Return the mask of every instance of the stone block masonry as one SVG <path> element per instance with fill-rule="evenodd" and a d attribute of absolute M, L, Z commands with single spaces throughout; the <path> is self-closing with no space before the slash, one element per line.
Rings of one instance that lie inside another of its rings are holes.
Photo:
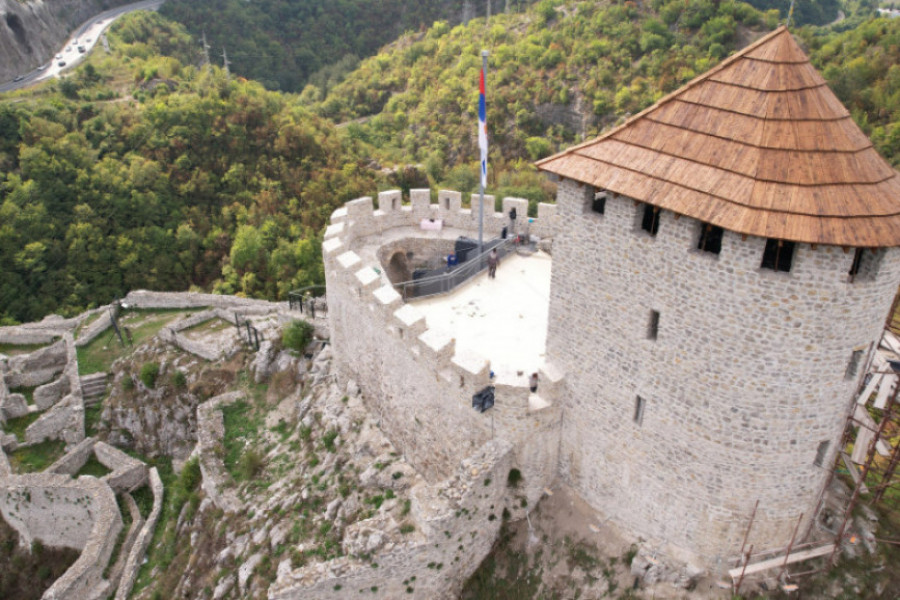
<path fill-rule="evenodd" d="M 81 551 L 79 558 L 43 595 L 46 600 L 105 598 L 106 592 L 102 573 L 112 553 L 122 522 L 114 494 L 109 487 L 91 476 L 72 481 L 69 476 L 44 473 L 29 475 L 12 475 L 0 481 L 0 509 L 4 519 L 19 533 L 21 544 L 29 546 L 33 540 L 39 540 L 46 545 L 69 547 Z"/>
<path fill-rule="evenodd" d="M 154 499 L 151 513 L 138 534 L 137 538 L 132 546 L 126 561 L 115 596 L 115 600 L 126 600 L 130 594 L 138 574 L 143 558 L 150 543 L 157 523 L 162 510 L 163 498 L 163 485 L 156 468 L 152 467 L 149 474 L 149 480 Z"/>
<path fill-rule="evenodd" d="M 880 250 L 875 277 L 848 279 L 854 252 L 834 247 L 797 244 L 790 273 L 760 268 L 766 240 L 725 231 L 719 254 L 697 250 L 702 223 L 661 210 L 656 236 L 641 229 L 643 206 L 628 198 L 610 195 L 602 215 L 591 210 L 594 189 L 563 180 L 559 185 L 558 210 L 567 227 L 554 239 L 547 359 L 565 369 L 560 474 L 595 508 L 676 556 L 682 554 L 708 566 L 737 555 L 755 501 L 760 507 L 748 542 L 758 550 L 785 547 L 802 512 L 805 516 L 801 532 L 810 524 L 827 471 L 814 464 L 819 444 L 828 444 L 824 465 L 831 463 L 859 377 L 846 374 L 855 350 L 866 354 L 879 337 L 900 277 L 900 248 Z"/>
<path fill-rule="evenodd" d="M 424 214 L 441 220 L 455 232 L 477 236 L 477 213 L 460 207 L 461 199 L 455 192 L 438 192 L 438 204 L 429 204 L 430 192 L 414 189 L 412 206 L 404 206 L 397 191 L 379 194 L 379 209 L 375 211 L 371 197 L 354 200 L 335 212 L 323 242 L 332 344 L 339 373 L 358 382 L 372 411 L 380 416 L 382 430 L 429 482 L 438 482 L 448 477 L 462 460 L 490 439 L 492 434 L 513 444 L 516 466 L 525 475 L 521 493 L 532 507 L 554 476 L 558 444 L 560 409 L 556 406 L 553 385 L 542 389 L 542 402 L 532 404 L 527 386 L 496 386 L 496 404 L 491 414 L 480 414 L 471 408 L 471 396 L 491 384 L 489 362 L 480 355 L 456 352 L 454 340 L 427 329 L 423 314 L 412 305 L 404 305 L 399 294 L 391 287 L 385 260 L 409 247 L 411 252 L 425 255 L 423 238 L 439 245 L 445 240 L 419 227 Z M 485 238 L 497 235 L 508 222 L 508 215 L 490 210 L 485 215 Z M 503 206 L 515 206 L 524 218 L 528 206 L 520 199 L 506 199 Z M 531 225 L 550 235 L 551 225 L 536 223 Z M 554 218 L 552 205 L 541 209 L 548 220 Z M 493 207 L 493 199 L 485 198 L 486 205 Z"/>

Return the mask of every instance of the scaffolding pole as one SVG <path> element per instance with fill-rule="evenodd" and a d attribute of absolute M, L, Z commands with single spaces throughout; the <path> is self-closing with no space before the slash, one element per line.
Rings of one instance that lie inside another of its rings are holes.
<path fill-rule="evenodd" d="M 886 426 L 890 421 L 900 386 L 897 386 L 890 397 L 886 407 L 878 430 L 870 442 L 867 451 L 866 460 L 862 467 L 860 478 L 855 484 L 853 492 L 845 510 L 841 524 L 835 538 L 834 549 L 828 561 L 829 566 L 835 565 L 843 537 L 848 524 L 852 517 L 852 513 L 873 463 L 877 444 L 881 437 Z"/>

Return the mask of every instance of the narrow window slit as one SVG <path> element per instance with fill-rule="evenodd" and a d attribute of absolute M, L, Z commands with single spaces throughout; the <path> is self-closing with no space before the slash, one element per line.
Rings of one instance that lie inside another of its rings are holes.
<path fill-rule="evenodd" d="M 821 467 L 827 454 L 830 444 L 830 442 L 826 440 L 819 443 L 817 448 L 816 455 L 813 465 L 817 467 Z"/>
<path fill-rule="evenodd" d="M 643 416 L 645 407 L 645 400 L 641 397 L 637 395 L 635 402 L 633 420 L 638 426 L 642 425 Z"/>
<path fill-rule="evenodd" d="M 656 340 L 658 337 L 658 333 L 660 316 L 660 312 L 655 310 L 651 310 L 647 333 L 647 338 L 651 340 Z"/>

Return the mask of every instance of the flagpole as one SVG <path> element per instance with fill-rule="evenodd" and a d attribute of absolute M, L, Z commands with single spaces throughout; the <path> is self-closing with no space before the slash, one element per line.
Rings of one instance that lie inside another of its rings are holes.
<path fill-rule="evenodd" d="M 484 121 L 479 123 L 479 127 L 484 127 L 484 144 L 481 150 L 481 157 L 480 166 L 481 172 L 480 176 L 479 231 L 479 254 L 483 254 L 484 250 L 483 245 L 483 227 L 484 205 L 484 197 L 487 167 L 486 114 L 479 114 Z M 487 76 L 487 66 L 488 50 L 482 50 L 481 96 L 480 102 L 483 106 L 485 102 L 485 84 Z M 480 132 L 479 139 L 481 140 L 482 133 Z M 480 113 L 482 107 L 480 105 Z"/>

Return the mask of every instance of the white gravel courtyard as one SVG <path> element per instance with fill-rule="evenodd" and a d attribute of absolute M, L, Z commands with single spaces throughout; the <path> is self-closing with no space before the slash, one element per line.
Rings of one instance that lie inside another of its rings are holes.
<path fill-rule="evenodd" d="M 456 350 L 477 353 L 489 360 L 497 383 L 508 384 L 525 384 L 529 375 L 544 365 L 551 272 L 551 257 L 545 253 L 539 252 L 529 256 L 509 255 L 502 260 L 494 280 L 489 279 L 486 271 L 450 294 L 410 302 L 425 314 L 428 327 L 446 332 L 456 339 Z"/>

